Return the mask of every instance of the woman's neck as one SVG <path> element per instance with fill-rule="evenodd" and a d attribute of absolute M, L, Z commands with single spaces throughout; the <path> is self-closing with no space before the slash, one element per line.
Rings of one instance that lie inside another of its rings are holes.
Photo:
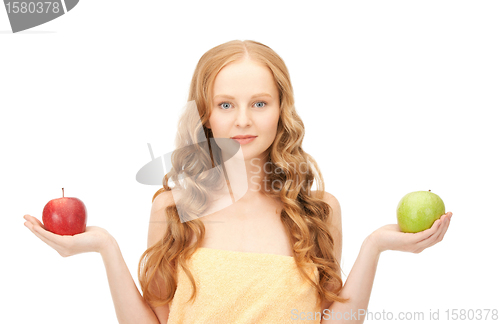
<path fill-rule="evenodd" d="M 266 190 L 264 180 L 267 172 L 272 172 L 270 165 L 268 165 L 268 154 L 265 152 L 259 156 L 249 159 L 244 159 L 237 154 L 224 162 L 226 172 L 235 201 L 241 199 L 253 201 L 257 196 L 263 196 L 263 191 Z"/>

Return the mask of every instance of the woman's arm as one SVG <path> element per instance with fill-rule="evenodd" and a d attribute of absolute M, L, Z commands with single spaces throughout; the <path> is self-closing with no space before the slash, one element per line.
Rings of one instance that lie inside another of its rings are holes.
<path fill-rule="evenodd" d="M 110 236 L 110 243 L 100 252 L 105 266 L 109 285 L 118 321 L 120 324 L 137 323 L 159 324 L 160 323 L 152 309 L 146 302 L 138 290 L 134 281 L 124 260 L 118 244 L 114 238 Z"/>
<path fill-rule="evenodd" d="M 351 298 L 348 302 L 344 303 L 334 302 L 328 310 L 324 310 L 322 324 L 331 323 L 363 323 L 365 315 L 362 310 L 366 312 L 373 284 L 378 261 L 381 253 L 377 249 L 369 235 L 362 244 L 360 251 L 351 271 L 339 296 L 345 298 Z"/>
<path fill-rule="evenodd" d="M 379 258 L 381 253 L 386 250 L 395 250 L 409 252 L 418 253 L 442 240 L 447 230 L 452 213 L 447 213 L 434 223 L 430 229 L 417 233 L 402 233 L 397 224 L 392 224 L 384 226 L 372 233 L 364 240 L 357 258 L 342 290 L 338 296 L 351 299 L 347 303 L 334 302 L 323 314 L 322 324 L 333 323 L 363 323 L 365 318 Z"/>
<path fill-rule="evenodd" d="M 101 254 L 105 266 L 117 317 L 120 324 L 134 323 L 158 324 L 159 322 L 155 314 L 145 301 L 139 292 L 127 267 L 116 240 L 104 229 L 96 226 L 87 226 L 84 233 L 73 235 L 58 235 L 46 230 L 44 226 L 37 218 L 30 215 L 24 215 L 26 220 L 25 225 L 39 238 L 54 249 L 63 257 L 67 257 L 82 253 L 93 252 L 97 252 Z"/>
<path fill-rule="evenodd" d="M 118 320 L 120 324 L 131 323 L 147 323 L 162 324 L 167 323 L 169 314 L 169 305 L 153 307 L 148 304 L 138 290 L 124 261 L 117 242 L 113 239 L 101 253 L 106 269 L 109 284 Z M 151 209 L 150 220 L 147 243 L 148 248 L 152 246 L 162 239 L 167 229 L 165 217 L 165 208 L 175 203 L 171 192 L 163 192 L 155 197 Z M 153 292 L 158 295 L 163 296 L 163 291 L 158 291 L 153 284 Z M 159 278 L 160 286 L 165 284 Z"/>

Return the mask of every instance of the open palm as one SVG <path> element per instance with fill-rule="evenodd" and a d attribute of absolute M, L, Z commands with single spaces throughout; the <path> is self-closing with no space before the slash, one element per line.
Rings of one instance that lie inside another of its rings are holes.
<path fill-rule="evenodd" d="M 103 247 L 110 242 L 111 235 L 105 229 L 95 226 L 87 226 L 85 232 L 74 235 L 61 235 L 55 234 L 45 229 L 44 225 L 35 217 L 29 215 L 25 215 L 26 222 L 23 224 L 27 227 L 39 238 L 44 242 L 56 250 L 61 256 L 66 257 L 80 253 L 91 252 L 98 252 L 100 253 Z"/>
<path fill-rule="evenodd" d="M 441 241 L 446 233 L 449 226 L 452 213 L 448 212 L 434 222 L 431 228 L 417 233 L 406 233 L 402 232 L 397 224 L 391 224 L 383 226 L 372 233 L 375 243 L 379 249 L 380 252 L 387 250 L 395 250 L 416 253 L 420 253 L 425 249 Z"/>

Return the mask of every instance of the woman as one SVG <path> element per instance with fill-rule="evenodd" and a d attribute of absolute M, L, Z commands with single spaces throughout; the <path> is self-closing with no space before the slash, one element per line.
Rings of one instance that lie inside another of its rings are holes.
<path fill-rule="evenodd" d="M 430 229 L 414 234 L 402 233 L 396 224 L 381 227 L 366 238 L 344 286 L 341 278 L 340 267 L 342 235 L 340 205 L 334 196 L 324 191 L 323 179 L 316 161 L 301 148 L 304 126 L 294 107 L 293 92 L 287 68 L 281 58 L 267 46 L 253 41 L 232 41 L 213 48 L 203 55 L 195 70 L 190 89 L 189 98 L 200 118 L 197 124 L 192 111 L 186 110 L 180 121 L 176 142 L 177 149 L 172 156 L 172 170 L 165 176 L 163 188 L 154 195 L 148 237 L 148 246 L 139 263 L 139 279 L 144 295 L 140 294 L 121 255 L 117 242 L 106 230 L 94 226 L 88 227 L 85 233 L 73 236 L 59 236 L 45 230 L 36 218 L 26 215 L 26 225 L 36 235 L 64 256 L 93 251 L 100 253 L 104 262 L 119 323 L 295 323 L 299 322 L 318 323 L 338 322 L 363 323 L 364 315 L 349 318 L 335 314 L 352 314 L 351 310 L 366 310 L 380 253 L 386 250 L 397 250 L 418 253 L 442 240 L 449 224 L 451 213 L 444 214 Z M 237 155 L 230 144 L 238 142 Z M 318 182 L 316 191 L 310 191 L 314 181 Z M 168 187 L 171 180 L 177 185 Z"/>

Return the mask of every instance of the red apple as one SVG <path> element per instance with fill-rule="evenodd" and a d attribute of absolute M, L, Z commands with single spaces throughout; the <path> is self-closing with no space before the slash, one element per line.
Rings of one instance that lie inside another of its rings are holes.
<path fill-rule="evenodd" d="M 64 187 L 63 190 L 63 197 L 51 200 L 46 204 L 43 210 L 42 219 L 45 229 L 53 233 L 61 235 L 73 235 L 85 232 L 86 228 L 87 214 L 86 208 L 84 204 L 80 199 L 72 197 L 64 197 Z"/>

